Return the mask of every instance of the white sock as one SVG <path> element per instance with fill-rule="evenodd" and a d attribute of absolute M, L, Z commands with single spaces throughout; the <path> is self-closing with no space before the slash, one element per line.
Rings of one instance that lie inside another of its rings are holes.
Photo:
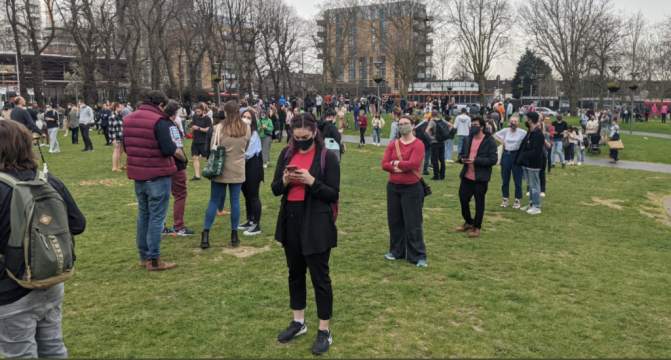
<path fill-rule="evenodd" d="M 294 321 L 299 323 L 304 324 L 305 320 L 303 319 L 294 319 Z"/>

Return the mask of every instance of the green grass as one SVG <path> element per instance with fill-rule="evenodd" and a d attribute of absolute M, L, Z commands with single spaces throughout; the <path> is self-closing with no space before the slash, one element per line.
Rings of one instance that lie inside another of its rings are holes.
<path fill-rule="evenodd" d="M 475 241 L 453 230 L 462 223 L 457 195 L 459 165 L 447 166 L 447 181 L 432 183 L 434 195 L 427 198 L 424 209 L 424 229 L 429 268 L 418 268 L 404 261 L 390 262 L 382 257 L 389 249 L 385 187 L 388 176 L 379 168 L 384 147 L 360 149 L 353 148 L 343 156 L 338 247 L 333 250 L 330 263 L 335 297 L 331 328 L 335 339 L 328 357 L 405 357 L 667 357 L 671 352 L 671 274 L 669 270 L 671 223 L 664 213 L 661 201 L 671 194 L 668 185 L 671 175 L 587 166 L 558 169 L 549 178 L 541 215 L 531 217 L 517 210 L 499 208 L 501 179 L 496 168 L 490 184 L 482 236 Z M 135 240 L 136 203 L 133 184 L 123 174 L 111 173 L 111 147 L 104 147 L 102 137 L 94 134 L 95 153 L 80 153 L 84 145 L 72 146 L 60 136 L 62 154 L 45 154 L 54 175 L 60 177 L 68 187 L 88 220 L 87 232 L 77 238 L 77 272 L 67 283 L 62 315 L 65 341 L 72 358 L 105 358 L 312 357 L 310 350 L 316 335 L 317 321 L 312 285 L 308 285 L 307 334 L 288 344 L 278 344 L 276 337 L 290 322 L 286 261 L 281 247 L 272 239 L 280 200 L 269 192 L 273 169 L 269 168 L 260 194 L 264 207 L 261 236 L 242 239 L 242 245 L 264 251 L 248 257 L 230 256 L 229 217 L 218 217 L 211 232 L 212 249 L 199 251 L 199 235 L 209 197 L 209 181 L 190 182 L 185 224 L 199 233 L 191 238 L 164 238 L 162 250 L 165 260 L 178 262 L 180 267 L 169 272 L 149 273 L 139 268 Z M 281 147 L 274 143 L 271 156 L 276 157 Z M 167 222 L 172 224 L 172 209 Z"/>

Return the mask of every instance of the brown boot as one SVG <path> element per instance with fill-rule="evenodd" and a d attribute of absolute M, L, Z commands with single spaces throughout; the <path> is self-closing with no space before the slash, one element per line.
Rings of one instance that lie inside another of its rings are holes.
<path fill-rule="evenodd" d="M 147 260 L 141 260 L 139 266 L 142 268 L 146 268 L 147 262 Z"/>
<path fill-rule="evenodd" d="M 456 231 L 461 232 L 465 232 L 472 229 L 473 227 L 474 226 L 466 223 L 460 227 L 456 228 Z"/>
<path fill-rule="evenodd" d="M 155 271 L 160 271 L 169 270 L 178 267 L 178 264 L 174 263 L 167 263 L 165 262 L 160 258 L 156 259 L 148 259 L 146 264 L 146 268 L 148 272 Z"/>
<path fill-rule="evenodd" d="M 480 229 L 476 228 L 472 228 L 474 229 L 468 234 L 469 238 L 476 238 L 480 236 Z"/>

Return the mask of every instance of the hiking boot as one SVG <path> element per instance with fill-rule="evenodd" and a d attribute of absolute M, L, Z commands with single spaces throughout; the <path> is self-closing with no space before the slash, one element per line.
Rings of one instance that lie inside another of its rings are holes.
<path fill-rule="evenodd" d="M 210 248 L 209 239 L 209 230 L 204 230 L 201 235 L 201 241 L 200 248 L 202 249 L 206 249 Z"/>
<path fill-rule="evenodd" d="M 473 229 L 473 225 L 465 223 L 465 224 L 460 227 L 456 228 L 456 231 L 461 232 L 465 232 L 469 230 Z"/>
<path fill-rule="evenodd" d="M 233 230 L 231 233 L 231 244 L 233 247 L 237 247 L 240 243 L 240 240 L 238 236 L 238 232 L 237 230 Z"/>
<path fill-rule="evenodd" d="M 480 229 L 476 228 L 473 228 L 471 232 L 469 233 L 468 237 L 471 238 L 476 238 L 480 236 Z"/>
<path fill-rule="evenodd" d="M 301 323 L 296 321 L 292 321 L 287 329 L 286 329 L 278 335 L 278 340 L 283 343 L 286 343 L 292 340 L 297 336 L 301 335 L 307 332 L 307 327 L 305 322 Z"/>
<path fill-rule="evenodd" d="M 179 266 L 178 265 L 177 263 L 169 263 L 165 262 L 160 258 L 156 259 L 147 259 L 146 267 L 147 271 L 151 272 L 156 271 L 163 271 L 173 269 Z"/>
<path fill-rule="evenodd" d="M 315 355 L 320 355 L 325 354 L 328 350 L 330 345 L 333 341 L 332 336 L 329 330 L 318 330 L 317 338 L 312 349 L 312 353 Z"/>

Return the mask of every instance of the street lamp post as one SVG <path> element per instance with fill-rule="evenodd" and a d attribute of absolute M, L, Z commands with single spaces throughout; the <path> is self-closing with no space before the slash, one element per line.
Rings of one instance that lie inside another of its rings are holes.
<path fill-rule="evenodd" d="M 378 61 L 373 63 L 373 65 L 377 68 L 378 72 L 377 76 L 373 79 L 374 81 L 377 85 L 377 105 L 378 109 L 376 109 L 379 113 L 379 108 L 381 100 L 380 95 L 380 84 L 383 80 L 383 76 L 379 74 L 379 69 L 382 67 L 383 63 Z"/>
<path fill-rule="evenodd" d="M 219 83 L 221 79 L 219 75 L 220 71 L 219 70 L 220 63 L 214 63 L 215 71 L 215 75 L 216 77 L 214 81 L 215 81 L 216 85 L 216 99 L 217 109 L 220 105 L 220 94 Z"/>
<path fill-rule="evenodd" d="M 634 106 L 635 106 L 634 101 L 634 91 L 635 89 L 630 87 L 631 95 L 631 103 L 629 111 L 630 111 L 630 120 L 629 118 L 630 124 L 630 134 L 633 134 L 633 124 L 634 120 L 631 115 L 632 115 Z M 632 76 L 632 80 L 635 84 L 636 79 L 640 74 L 637 72 L 633 72 L 630 75 Z"/>
<path fill-rule="evenodd" d="M 613 82 L 616 82 L 617 80 L 617 74 L 621 69 L 622 67 L 619 65 L 611 65 L 613 66 L 609 66 L 609 68 L 613 73 Z M 615 110 L 614 101 L 614 96 L 615 92 L 612 92 L 612 97 L 611 110 L 614 117 L 614 108 Z"/>

